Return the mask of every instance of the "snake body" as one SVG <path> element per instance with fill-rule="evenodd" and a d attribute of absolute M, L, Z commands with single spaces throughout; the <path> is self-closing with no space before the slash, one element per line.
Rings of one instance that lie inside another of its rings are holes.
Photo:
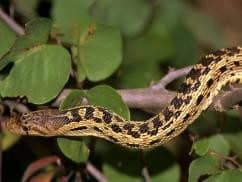
<path fill-rule="evenodd" d="M 14 133 L 25 135 L 50 136 L 93 136 L 105 139 L 110 141 L 130 148 L 143 149 L 154 147 L 166 143 L 178 135 L 190 125 L 211 103 L 214 97 L 225 84 L 232 83 L 242 83 L 242 48 L 238 47 L 222 49 L 213 52 L 203 57 L 200 63 L 194 65 L 190 72 L 181 86 L 176 96 L 167 107 L 163 108 L 159 114 L 145 121 L 128 121 L 116 114 L 102 107 L 90 106 L 82 106 L 69 109 L 64 111 L 50 110 L 43 110 L 23 113 L 10 118 L 6 125 L 7 129 Z"/>

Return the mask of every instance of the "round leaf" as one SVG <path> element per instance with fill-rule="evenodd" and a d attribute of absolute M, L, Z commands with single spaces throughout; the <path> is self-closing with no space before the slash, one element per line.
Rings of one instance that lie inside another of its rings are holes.
<path fill-rule="evenodd" d="M 230 182 L 234 181 L 235 182 L 242 181 L 242 171 L 236 170 L 226 170 L 228 171 L 224 171 L 220 174 L 213 176 L 210 177 L 205 181 L 210 182 Z"/>
<path fill-rule="evenodd" d="M 100 22 L 117 27 L 122 31 L 122 33 L 128 36 L 133 36 L 142 31 L 144 27 L 148 20 L 151 13 L 151 9 L 148 2 L 143 0 L 116 0 L 114 4 L 112 0 L 104 0 L 106 1 L 100 0 L 102 1 L 96 1 L 96 3 L 94 7 L 94 15 Z"/>
<path fill-rule="evenodd" d="M 12 46 L 13 45 L 16 38 L 16 36 L 14 32 L 9 28 L 0 20 L 0 43 L 1 41 L 0 48 L 0 58 L 9 51 Z"/>
<path fill-rule="evenodd" d="M 11 48 L 11 51 L 1 60 L 0 65 L 0 69 L 4 68 L 5 66 L 11 62 L 14 62 L 18 56 L 21 56 L 25 51 L 40 45 L 46 43 L 48 39 L 52 24 L 51 20 L 50 20 L 46 18 L 37 18 L 28 22 L 25 27 L 26 33 L 25 35 L 18 37 Z"/>
<path fill-rule="evenodd" d="M 196 154 L 202 156 L 206 154 L 208 152 L 210 143 L 209 140 L 210 139 L 204 138 L 206 139 L 202 139 L 197 141 L 193 144 L 193 149 L 195 150 Z"/>
<path fill-rule="evenodd" d="M 215 158 L 216 157 L 208 156 L 207 155 L 202 157 L 201 157 L 193 161 L 192 162 L 189 167 L 189 180 L 187 181 L 191 182 L 198 181 L 199 177 L 203 175 L 207 175 L 214 174 L 218 172 L 220 167 L 219 159 Z"/>
<path fill-rule="evenodd" d="M 71 62 L 69 53 L 63 48 L 59 46 L 51 45 L 43 45 L 31 49 L 27 51 L 22 53 L 15 61 L 15 63 L 9 74 L 6 78 L 1 84 L 1 95 L 4 97 L 11 97 L 26 96 L 29 102 L 37 104 L 42 104 L 47 102 L 54 98 L 61 90 L 65 84 L 69 77 L 70 70 L 71 66 Z"/>
<path fill-rule="evenodd" d="M 230 151 L 230 146 L 228 141 L 221 135 L 215 135 L 211 137 L 210 138 L 210 149 L 213 151 L 217 152 L 219 154 L 228 155 Z"/>
<path fill-rule="evenodd" d="M 83 27 L 83 23 L 87 21 L 87 19 L 89 19 L 88 11 L 90 7 L 95 1 L 93 0 L 73 0 L 69 1 L 63 0 L 55 0 L 51 2 L 53 2 L 52 15 L 59 33 L 61 36 L 62 41 L 74 44 L 76 44 L 78 41 L 80 31 Z"/>
<path fill-rule="evenodd" d="M 18 135 L 13 134 L 7 131 L 8 130 L 3 130 L 3 136 L 1 136 L 2 140 L 1 138 L 2 142 L 2 150 L 4 151 L 6 150 L 15 144 L 20 138 L 20 136 Z"/>
<path fill-rule="evenodd" d="M 103 169 L 105 175 L 108 179 L 109 181 L 122 182 L 126 181 L 139 182 L 141 181 L 141 177 L 128 175 L 128 174 L 123 173 L 120 171 L 116 169 L 110 165 L 108 164 L 104 164 Z"/>
<path fill-rule="evenodd" d="M 65 156 L 73 161 L 77 163 L 84 162 L 88 159 L 89 155 L 89 150 L 86 145 L 82 140 L 77 140 L 65 138 L 57 138 L 57 142 L 60 149 Z"/>
<path fill-rule="evenodd" d="M 102 106 L 113 111 L 123 117 L 129 120 L 130 118 L 130 114 L 129 110 L 127 106 L 123 101 L 120 95 L 112 88 L 108 86 L 102 85 L 100 85 L 89 90 L 86 94 L 87 97 L 90 104 Z"/>
<path fill-rule="evenodd" d="M 17 39 L 13 48 L 13 50 L 21 50 L 30 48 L 36 45 L 42 44 L 47 42 L 52 25 L 52 21 L 50 19 L 44 18 L 37 18 L 30 21 L 25 25 L 26 35 L 22 36 Z"/>
<path fill-rule="evenodd" d="M 166 169 L 161 171 L 160 173 L 154 176 L 152 176 L 152 181 L 155 182 L 167 181 L 171 182 L 175 182 L 179 181 L 180 175 L 180 169 L 178 164 L 174 164 L 172 165 Z"/>
<path fill-rule="evenodd" d="M 84 94 L 81 90 L 75 89 L 72 90 L 68 93 L 70 94 L 68 94 L 60 105 L 59 109 L 62 110 L 68 109 L 68 108 L 76 106 L 80 104 L 81 98 L 82 98 Z"/>
<path fill-rule="evenodd" d="M 122 58 L 122 42 L 120 33 L 117 29 L 107 26 L 99 24 L 94 24 L 88 26 L 85 34 L 81 38 L 79 46 L 79 54 L 80 62 L 76 64 L 82 64 L 85 71 L 88 79 L 92 81 L 99 81 L 104 79 L 110 76 L 117 69 L 121 62 Z"/>

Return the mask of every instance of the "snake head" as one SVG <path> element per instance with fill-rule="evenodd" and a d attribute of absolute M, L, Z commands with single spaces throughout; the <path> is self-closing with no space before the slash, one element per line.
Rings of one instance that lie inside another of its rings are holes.
<path fill-rule="evenodd" d="M 58 135 L 60 130 L 57 130 L 62 127 L 68 119 L 57 110 L 51 109 L 49 110 L 42 110 L 30 112 L 25 112 L 12 117 L 10 119 L 8 122 L 6 122 L 5 126 L 10 132 L 23 135 L 28 135 L 49 136 Z"/>
<path fill-rule="evenodd" d="M 4 128 L 5 128 L 9 131 L 16 134 L 25 135 L 27 134 L 25 129 L 23 128 L 19 119 L 20 118 L 20 114 L 16 114 L 13 116 L 9 118 L 11 119 L 9 119 L 2 124 L 4 124 Z"/>
<path fill-rule="evenodd" d="M 13 116 L 5 123 L 5 127 L 11 132 L 16 134 L 25 135 L 34 135 L 38 133 L 35 133 L 35 129 L 34 129 L 36 125 L 41 118 L 38 113 L 36 116 L 35 112 L 23 112 L 25 113 L 16 114 Z"/>
<path fill-rule="evenodd" d="M 22 135 L 32 135 L 45 136 L 49 136 L 51 132 L 50 131 L 48 125 L 49 127 L 49 120 L 48 122 L 49 115 L 53 114 L 47 111 L 49 110 L 39 110 L 41 111 L 27 112 L 21 113 L 14 116 L 9 119 L 5 124 L 5 126 L 10 132 Z"/>

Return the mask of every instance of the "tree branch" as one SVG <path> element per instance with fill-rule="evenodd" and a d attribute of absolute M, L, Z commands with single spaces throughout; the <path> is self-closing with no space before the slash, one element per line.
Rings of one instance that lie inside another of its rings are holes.
<path fill-rule="evenodd" d="M 155 110 L 155 111 L 160 110 L 160 108 L 170 102 L 175 95 L 176 92 L 170 91 L 166 89 L 165 90 L 166 85 L 170 83 L 176 79 L 187 74 L 191 68 L 191 66 L 187 67 L 185 67 L 180 69 L 174 70 L 175 69 L 170 70 L 168 74 L 164 76 L 161 80 L 147 88 L 129 89 L 122 89 L 118 90 L 118 91 L 122 98 L 125 103 L 131 108 L 138 108 L 142 109 Z M 59 105 L 69 93 L 71 89 L 64 89 L 52 105 L 53 106 L 58 107 Z"/>
<path fill-rule="evenodd" d="M 143 178 L 144 176 L 144 181 L 147 182 L 151 182 L 151 181 L 148 169 L 146 168 L 148 167 L 143 167 L 142 172 Z"/>
<path fill-rule="evenodd" d="M 189 67 L 185 67 L 180 69 L 175 70 L 174 68 L 171 68 L 167 74 L 159 81 L 156 84 L 152 85 L 152 89 L 159 90 L 159 89 L 163 89 L 170 83 L 180 77 L 187 75 L 190 71 L 192 67 L 193 66 L 187 66 Z"/>
<path fill-rule="evenodd" d="M 96 178 L 97 181 L 102 182 L 107 182 L 107 180 L 105 176 L 94 166 L 89 162 L 87 162 L 86 167 L 87 171 L 91 174 L 92 174 L 92 176 Z"/>
<path fill-rule="evenodd" d="M 236 88 L 231 89 L 233 90 L 228 91 L 224 91 L 216 97 L 215 97 L 213 102 L 210 107 L 214 108 L 216 111 L 223 112 L 229 109 L 240 101 L 241 101 L 242 95 L 242 88 L 240 87 Z"/>

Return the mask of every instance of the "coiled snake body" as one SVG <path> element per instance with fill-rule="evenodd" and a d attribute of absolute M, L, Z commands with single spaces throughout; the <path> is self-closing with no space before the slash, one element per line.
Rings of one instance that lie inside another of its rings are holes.
<path fill-rule="evenodd" d="M 242 83 L 242 48 L 238 47 L 224 49 L 218 50 L 202 58 L 201 62 L 193 67 L 180 88 L 176 96 L 167 107 L 166 107 L 157 115 L 145 121 L 126 121 L 118 115 L 103 108 L 94 106 L 83 106 L 72 108 L 62 112 L 54 110 L 45 110 L 23 113 L 13 117 L 6 123 L 6 128 L 14 133 L 26 135 L 49 136 L 93 136 L 106 139 L 110 141 L 127 147 L 141 149 L 149 148 L 163 144 L 177 136 L 191 124 L 211 103 L 213 99 L 218 93 L 222 86 L 228 83 Z"/>

